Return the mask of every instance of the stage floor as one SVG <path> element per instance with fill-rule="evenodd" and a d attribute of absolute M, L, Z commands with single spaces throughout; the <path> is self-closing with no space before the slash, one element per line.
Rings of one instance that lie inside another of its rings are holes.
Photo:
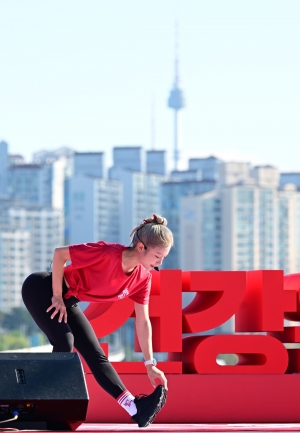
<path fill-rule="evenodd" d="M 272 424 L 193 424 L 152 424 L 144 429 L 139 428 L 137 425 L 131 424 L 101 424 L 85 423 L 78 427 L 76 431 L 82 433 L 105 432 L 125 432 L 127 433 L 140 431 L 155 432 L 179 432 L 183 433 L 188 432 L 248 432 L 281 432 L 300 431 L 300 423 Z"/>
<path fill-rule="evenodd" d="M 122 432 L 126 433 L 137 432 L 155 432 L 159 433 L 166 432 L 178 432 L 182 433 L 195 432 L 206 432 L 210 433 L 217 432 L 232 432 L 236 433 L 251 432 L 259 433 L 260 432 L 300 432 L 300 423 L 200 423 L 196 424 L 190 423 L 155 423 L 143 429 L 139 428 L 136 424 L 132 423 L 83 423 L 74 431 L 79 433 L 114 432 Z M 20 426 L 10 426 L 15 428 L 8 429 L 8 426 L 2 427 L 0 423 L 0 433 L 5 431 L 10 433 L 21 432 L 19 433 L 26 432 L 43 433 L 47 432 L 60 433 L 64 433 L 71 432 L 71 430 L 53 430 L 40 425 Z"/>

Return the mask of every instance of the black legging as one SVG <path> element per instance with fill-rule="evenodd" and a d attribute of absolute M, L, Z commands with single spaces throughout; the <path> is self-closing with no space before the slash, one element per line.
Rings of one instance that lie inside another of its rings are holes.
<path fill-rule="evenodd" d="M 102 388 L 110 394 L 113 398 L 117 399 L 126 388 L 120 379 L 117 373 L 108 360 L 99 344 L 98 340 L 90 323 L 77 304 L 78 299 L 73 296 L 68 299 L 63 299 L 67 309 L 67 323 L 62 322 L 58 323 L 58 313 L 53 319 L 49 318 L 54 311 L 46 312 L 52 303 L 51 299 L 53 295 L 52 288 L 52 273 L 46 272 L 32 273 L 24 282 L 22 288 L 22 295 L 24 303 L 35 321 L 41 330 L 45 333 L 53 347 L 53 352 L 72 352 L 75 347 L 84 358 L 95 378 Z M 63 281 L 63 295 L 67 292 L 68 288 Z"/>

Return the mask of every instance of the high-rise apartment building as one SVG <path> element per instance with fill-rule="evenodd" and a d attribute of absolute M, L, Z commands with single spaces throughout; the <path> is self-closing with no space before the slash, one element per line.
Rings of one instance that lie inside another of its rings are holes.
<path fill-rule="evenodd" d="M 14 306 L 18 306 L 22 305 L 21 292 L 22 281 L 32 272 L 48 270 L 52 261 L 54 249 L 64 244 L 63 229 L 63 211 L 58 209 L 45 208 L 7 200 L 0 201 L 0 304 L 0 309 L 7 311 Z"/>
<path fill-rule="evenodd" d="M 8 181 L 8 195 L 12 200 L 21 199 L 29 203 L 37 205 L 45 205 L 51 196 L 49 173 L 45 170 L 43 165 L 35 164 L 23 164 L 21 165 L 14 165 L 9 168 Z"/>
<path fill-rule="evenodd" d="M 250 163 L 238 162 L 228 162 L 222 163 L 217 164 L 217 174 L 218 186 L 230 185 L 234 185 L 240 182 L 247 181 L 250 177 Z"/>
<path fill-rule="evenodd" d="M 13 229 L 6 226 L 0 226 L 0 311 L 8 312 L 14 307 L 18 307 L 22 305 L 21 290 L 22 284 L 26 277 L 32 272 L 31 261 L 32 247 L 31 236 L 28 230 L 17 229 Z"/>
<path fill-rule="evenodd" d="M 64 184 L 67 173 L 69 162 L 68 158 L 62 157 L 49 163 L 41 164 L 16 164 L 9 167 L 8 174 L 8 186 L 7 191 L 9 199 L 16 200 L 20 199 L 33 205 L 51 207 L 58 209 L 63 209 L 64 205 Z"/>
<path fill-rule="evenodd" d="M 2 197 L 6 196 L 7 192 L 7 187 L 8 167 L 8 146 L 6 142 L 2 141 L 0 143 L 0 198 L 2 195 Z"/>
<path fill-rule="evenodd" d="M 229 184 L 224 184 L 213 192 L 209 193 L 182 198 L 181 203 L 180 225 L 181 247 L 180 263 L 183 269 L 224 270 L 282 269 L 287 273 L 300 272 L 300 193 L 295 186 L 287 185 L 284 190 L 278 189 L 279 183 L 279 173 L 275 168 L 268 167 L 257 167 L 250 172 L 253 177 L 231 184 L 232 176 L 228 176 Z"/>
<path fill-rule="evenodd" d="M 255 179 L 257 185 L 261 187 L 266 188 L 278 189 L 280 184 L 280 174 L 278 169 L 272 166 L 267 165 L 265 166 L 257 166 L 252 169 L 251 168 L 250 174 L 251 178 Z"/>
<path fill-rule="evenodd" d="M 193 197 L 199 194 L 205 194 L 216 189 L 219 176 L 219 166 L 221 161 L 213 156 L 208 158 L 195 158 L 189 160 L 188 170 L 184 171 L 173 171 L 171 175 L 171 179 L 161 185 L 162 214 L 168 219 L 168 224 L 174 235 L 175 245 L 171 250 L 168 256 L 164 261 L 163 268 L 173 269 L 180 268 L 181 264 L 180 256 L 182 237 L 180 234 L 180 225 L 181 201 L 182 197 Z"/>
<path fill-rule="evenodd" d="M 278 198 L 279 205 L 278 216 L 278 269 L 284 269 L 287 274 L 300 272 L 300 191 L 297 190 L 296 185 L 291 184 L 287 184 L 279 191 Z"/>
<path fill-rule="evenodd" d="M 180 269 L 180 251 L 181 247 L 180 234 L 180 201 L 183 196 L 193 196 L 197 194 L 201 194 L 215 189 L 216 183 L 215 181 L 184 180 L 185 181 L 168 181 L 161 184 L 161 207 L 162 215 L 167 218 L 169 227 L 173 233 L 175 244 L 173 248 L 171 248 L 169 255 L 164 259 L 163 267 L 167 269 Z"/>
<path fill-rule="evenodd" d="M 197 169 L 193 170 L 177 170 L 179 171 L 173 170 L 171 173 L 170 177 L 170 181 L 201 181 L 202 179 L 202 175 L 201 170 Z"/>
<path fill-rule="evenodd" d="M 188 166 L 189 170 L 196 170 L 200 172 L 201 178 L 203 180 L 211 180 L 216 181 L 218 178 L 218 166 L 222 161 L 219 159 L 215 157 L 211 156 L 212 157 L 202 158 L 193 158 L 189 159 L 189 164 Z"/>
<path fill-rule="evenodd" d="M 277 257 L 276 253 L 277 245 L 277 189 L 267 189 L 251 184 L 246 183 L 242 185 L 232 186 L 224 186 L 220 192 L 222 211 L 222 269 L 227 270 L 275 269 Z"/>
<path fill-rule="evenodd" d="M 166 176 L 166 151 L 162 150 L 150 150 L 146 152 L 146 172 L 149 173 L 154 173 Z"/>
<path fill-rule="evenodd" d="M 120 220 L 122 217 L 120 206 L 121 202 L 121 183 L 115 180 L 103 179 L 90 176 L 78 175 L 68 180 L 68 205 L 67 244 L 73 244 L 91 242 L 102 240 L 109 242 L 119 242 L 120 234 Z"/>
<path fill-rule="evenodd" d="M 59 209 L 63 210 L 65 207 L 65 184 L 66 180 L 70 175 L 70 159 L 66 157 L 62 156 L 56 160 L 52 163 L 45 166 L 44 165 L 44 169 L 47 173 L 47 178 L 48 186 L 46 190 L 49 195 L 45 197 L 46 206 L 49 206 L 55 209 Z"/>
<path fill-rule="evenodd" d="M 72 176 L 85 175 L 101 178 L 105 177 L 104 156 L 104 152 L 74 152 L 73 156 Z"/>
<path fill-rule="evenodd" d="M 181 247 L 179 253 L 180 268 L 183 270 L 204 270 L 208 271 L 217 270 L 222 270 L 222 240 L 221 201 L 217 191 L 213 190 L 202 194 L 186 196 L 181 198 L 180 215 L 180 243 Z M 233 333 L 233 319 L 227 320 L 227 322 L 203 334 L 220 333 Z M 183 293 L 183 302 L 186 304 L 192 301 L 193 297 L 192 293 Z"/>
<path fill-rule="evenodd" d="M 4 214 L 1 219 L 6 221 L 6 225 L 2 224 L 2 231 L 9 230 L 20 230 L 27 231 L 30 235 L 31 242 L 30 265 L 33 272 L 47 270 L 52 260 L 53 252 L 55 248 L 64 244 L 63 230 L 64 226 L 63 211 L 58 209 L 47 208 L 12 202 L 1 202 L 1 213 Z"/>
<path fill-rule="evenodd" d="M 118 180 L 122 186 L 120 229 L 120 242 L 123 244 L 129 244 L 130 240 L 129 236 L 132 229 L 137 226 L 147 217 L 153 214 L 161 212 L 161 204 L 159 190 L 160 185 L 166 178 L 165 176 L 153 173 L 148 173 L 128 170 L 118 167 L 112 167 L 110 170 L 110 175 L 111 179 Z"/>
<path fill-rule="evenodd" d="M 145 156 L 144 149 L 140 146 L 122 146 L 118 147 L 113 147 L 113 168 L 122 168 L 139 172 L 143 172 L 145 169 Z"/>
<path fill-rule="evenodd" d="M 145 171 L 145 154 L 143 148 L 139 147 L 115 147 L 113 150 L 113 165 L 109 170 L 109 178 L 119 181 L 121 185 L 121 203 L 120 210 L 121 214 L 120 223 L 120 242 L 126 245 L 130 243 L 129 237 L 131 230 L 142 222 L 145 218 L 161 211 L 159 187 L 162 182 L 166 180 L 166 176 L 157 172 L 164 170 L 165 158 L 164 152 L 147 152 L 147 171 Z M 158 170 L 152 172 L 151 168 L 156 161 Z"/>
<path fill-rule="evenodd" d="M 222 270 L 221 241 L 222 234 L 221 217 L 221 201 L 216 190 L 205 193 L 185 196 L 180 199 L 179 232 L 180 239 L 179 260 L 179 267 L 185 270 Z"/>

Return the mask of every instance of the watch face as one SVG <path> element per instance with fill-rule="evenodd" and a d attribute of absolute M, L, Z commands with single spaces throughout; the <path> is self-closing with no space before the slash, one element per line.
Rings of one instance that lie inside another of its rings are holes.
<path fill-rule="evenodd" d="M 154 357 L 153 359 L 153 365 L 156 366 L 157 365 L 157 361 Z"/>

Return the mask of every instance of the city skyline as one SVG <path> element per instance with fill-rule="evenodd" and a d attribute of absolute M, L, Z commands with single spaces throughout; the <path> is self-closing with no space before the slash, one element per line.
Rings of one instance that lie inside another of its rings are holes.
<path fill-rule="evenodd" d="M 211 155 L 202 157 L 196 155 L 193 157 L 186 156 L 184 168 L 181 160 L 179 162 L 179 170 L 174 170 L 173 164 L 174 160 L 174 147 L 168 150 L 164 149 L 147 149 L 143 146 L 134 145 L 130 146 L 115 146 L 108 150 L 103 149 L 87 151 L 83 150 L 79 151 L 71 147 L 61 147 L 49 149 L 38 149 L 31 155 L 30 159 L 25 160 L 23 152 L 12 152 L 8 143 L 1 139 L 0 144 L 8 144 L 8 156 L 12 156 L 11 163 L 11 167 L 18 166 L 42 166 L 47 165 L 47 154 L 49 154 L 49 160 L 58 159 L 63 155 L 68 159 L 72 159 L 72 155 L 95 155 L 96 159 L 101 154 L 103 158 L 101 165 L 103 172 L 101 175 L 91 175 L 94 177 L 105 178 L 109 178 L 109 170 L 114 166 L 113 157 L 115 149 L 140 149 L 144 156 L 149 152 L 165 154 L 165 173 L 167 177 L 177 176 L 183 175 L 182 180 L 186 177 L 186 181 L 189 177 L 189 171 L 191 176 L 195 176 L 195 170 L 192 161 L 202 161 L 215 160 L 225 164 L 230 163 L 236 164 L 248 165 L 250 169 L 268 167 L 277 169 L 279 173 L 287 178 L 291 177 L 290 181 L 284 183 L 294 183 L 298 186 L 298 179 L 296 183 L 293 176 L 299 177 L 300 173 L 300 168 L 296 171 L 282 171 L 277 167 L 269 163 L 263 164 L 257 164 L 253 161 L 247 160 L 247 161 L 235 159 L 222 159 Z M 134 172 L 151 173 L 145 160 L 142 168 L 129 170 Z M 201 168 L 198 175 L 201 179 Z M 41 159 L 39 155 L 43 155 Z M 156 168 L 153 172 L 156 173 Z"/>
<path fill-rule="evenodd" d="M 173 148 L 173 112 L 166 106 L 174 78 L 174 28 L 176 19 L 179 24 L 179 47 L 181 87 L 186 97 L 186 107 L 182 114 L 182 158 L 215 156 L 227 160 L 247 161 L 253 164 L 272 164 L 282 171 L 299 171 L 298 156 L 299 151 L 300 81 L 299 31 L 300 5 L 298 1 L 289 0 L 283 3 L 279 1 L 209 1 L 191 0 L 139 2 L 135 0 L 107 2 L 55 1 L 41 3 L 35 0 L 25 2 L 17 1 L 1 4 L 0 25 L 0 48 L 2 68 L 0 122 L 0 139 L 9 143 L 10 153 L 21 153 L 29 161 L 33 153 L 42 149 L 51 150 L 66 146 L 78 151 L 105 151 L 109 166 L 113 147 L 123 145 L 139 145 L 147 149 L 151 149 L 153 122 L 156 149 L 166 149 L 172 156 Z"/>

